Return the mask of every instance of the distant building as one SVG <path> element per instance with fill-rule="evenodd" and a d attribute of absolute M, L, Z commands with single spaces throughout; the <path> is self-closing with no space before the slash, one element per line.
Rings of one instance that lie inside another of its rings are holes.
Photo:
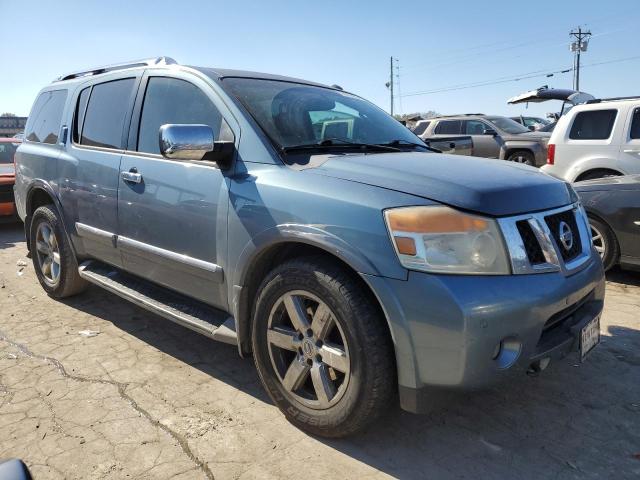
<path fill-rule="evenodd" d="M 0 137 L 11 137 L 18 133 L 23 131 L 25 127 L 27 121 L 27 117 L 7 116 L 0 116 Z"/>

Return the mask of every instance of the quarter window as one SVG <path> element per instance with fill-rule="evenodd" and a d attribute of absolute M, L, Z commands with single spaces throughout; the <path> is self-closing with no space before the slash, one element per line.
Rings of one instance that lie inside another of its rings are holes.
<path fill-rule="evenodd" d="M 630 131 L 630 139 L 640 139 L 640 108 L 636 108 L 633 115 L 632 120 Z"/>
<path fill-rule="evenodd" d="M 55 144 L 58 140 L 58 135 L 60 130 L 62 115 L 67 95 L 67 90 L 55 90 L 41 93 L 34 105 L 30 114 L 25 128 L 26 134 L 26 139 L 29 141 L 50 144 Z"/>
<path fill-rule="evenodd" d="M 617 110 L 613 109 L 601 110 L 586 111 L 578 113 L 575 118 L 569 136 L 570 139 L 588 140 L 604 140 L 610 137 L 615 119 L 617 114 Z"/>
<path fill-rule="evenodd" d="M 86 87 L 80 94 L 77 104 L 74 116 L 73 141 L 79 143 L 87 105 L 89 97 L 91 91 L 91 87 Z"/>
<path fill-rule="evenodd" d="M 435 134 L 461 134 L 461 126 L 462 122 L 459 120 L 446 120 L 444 121 L 440 121 L 437 125 L 435 129 Z"/>
<path fill-rule="evenodd" d="M 125 116 L 128 110 L 134 85 L 136 80 L 130 77 L 129 79 L 117 80 L 99 84 L 93 86 L 88 103 L 81 132 L 80 143 L 84 145 L 111 148 L 123 148 L 123 131 L 125 120 Z"/>
<path fill-rule="evenodd" d="M 233 135 L 221 114 L 204 92 L 194 85 L 186 81 L 180 79 L 161 77 L 151 77 L 148 82 L 141 114 L 137 151 L 159 154 L 159 128 L 165 124 L 202 124 L 210 126 L 213 130 L 215 140 L 233 140 Z"/>

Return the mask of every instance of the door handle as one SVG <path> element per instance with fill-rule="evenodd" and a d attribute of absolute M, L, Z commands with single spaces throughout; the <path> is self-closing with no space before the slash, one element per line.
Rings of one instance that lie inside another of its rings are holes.
<path fill-rule="evenodd" d="M 122 171 L 121 174 L 121 178 L 126 182 L 134 183 L 138 184 L 141 183 L 142 179 L 142 174 L 138 173 L 136 168 L 135 167 L 127 171 Z"/>
<path fill-rule="evenodd" d="M 625 153 L 631 153 L 640 154 L 640 149 L 626 149 L 622 151 Z"/>

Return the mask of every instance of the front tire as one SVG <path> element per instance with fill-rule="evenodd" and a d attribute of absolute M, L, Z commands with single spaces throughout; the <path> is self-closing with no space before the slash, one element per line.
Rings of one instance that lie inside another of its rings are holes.
<path fill-rule="evenodd" d="M 592 238 L 592 242 L 594 247 L 600 256 L 605 270 L 606 271 L 613 267 L 618 262 L 619 250 L 618 243 L 614 233 L 608 225 L 593 217 L 589 217 L 590 230 Z"/>
<path fill-rule="evenodd" d="M 32 251 L 32 260 L 36 274 L 41 285 L 48 294 L 55 298 L 62 298 L 74 295 L 86 289 L 88 283 L 79 276 L 77 261 L 63 229 L 60 218 L 52 205 L 38 207 L 33 215 L 30 226 L 30 243 Z"/>
<path fill-rule="evenodd" d="M 385 319 L 358 278 L 345 269 L 322 256 L 288 261 L 269 273 L 259 289 L 254 315 L 252 340 L 255 363 L 262 382 L 269 395 L 291 423 L 310 433 L 326 437 L 344 437 L 360 430 L 380 416 L 390 403 L 396 390 L 396 375 L 393 349 Z"/>

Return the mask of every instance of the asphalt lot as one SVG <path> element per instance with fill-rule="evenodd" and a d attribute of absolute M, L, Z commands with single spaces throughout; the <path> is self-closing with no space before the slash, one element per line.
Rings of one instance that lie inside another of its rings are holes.
<path fill-rule="evenodd" d="M 581 366 L 574 357 L 553 364 L 539 377 L 522 376 L 510 384 L 467 396 L 430 415 L 417 416 L 402 412 L 396 405 L 375 427 L 352 439 L 329 441 L 313 438 L 292 427 L 270 402 L 259 383 L 252 361 L 240 359 L 235 348 L 209 340 L 96 288 L 60 303 L 46 296 L 36 280 L 19 225 L 0 225 L 0 457 L 23 457 L 37 479 L 78 478 L 306 478 L 517 478 L 521 479 L 562 478 L 640 478 L 640 273 L 613 272 L 609 275 L 605 310 L 602 320 L 602 343 Z M 101 332 L 95 336 L 82 336 L 79 331 Z"/>

